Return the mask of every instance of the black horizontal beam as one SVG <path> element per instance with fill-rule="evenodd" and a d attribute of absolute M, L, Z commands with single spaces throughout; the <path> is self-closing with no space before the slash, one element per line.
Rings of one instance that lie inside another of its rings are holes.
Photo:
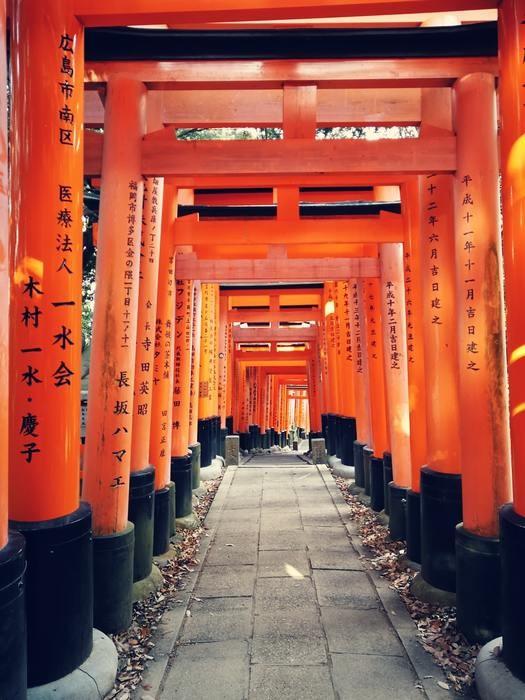
<path fill-rule="evenodd" d="M 299 207 L 300 217 L 305 218 L 331 218 L 341 216 L 368 216 L 377 215 L 382 211 L 401 213 L 401 202 L 364 202 L 352 201 L 350 202 L 324 203 L 301 203 Z M 203 219 L 271 219 L 277 216 L 277 205 L 178 205 L 178 217 L 197 214 Z"/>
<path fill-rule="evenodd" d="M 458 26 L 413 28 L 243 30 L 172 30 L 125 27 L 105 28 L 87 28 L 85 39 L 85 58 L 90 61 L 122 60 L 127 61 L 212 60 L 233 60 L 361 58 L 401 58 L 491 56 L 497 55 L 497 22 L 485 22 Z"/>

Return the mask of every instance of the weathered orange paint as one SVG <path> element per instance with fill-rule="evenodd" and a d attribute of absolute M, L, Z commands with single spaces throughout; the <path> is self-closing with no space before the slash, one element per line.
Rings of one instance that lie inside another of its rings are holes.
<path fill-rule="evenodd" d="M 0 382 L 6 392 L 9 392 L 9 328 L 8 324 L 9 308 L 9 291 L 10 287 L 9 272 L 9 222 L 8 199 L 9 190 L 7 124 L 7 86 L 6 37 L 6 13 L 5 0 L 0 1 L 0 44 L 2 51 L 0 58 L 0 126 L 0 320 Z M 8 401 L 4 400 L 0 405 L 0 550 L 4 547 L 8 539 L 8 474 L 9 454 Z"/>
<path fill-rule="evenodd" d="M 93 530 L 97 536 L 123 531 L 127 522 L 136 344 L 139 278 L 140 228 L 143 198 L 143 185 L 140 168 L 140 141 L 145 129 L 145 90 L 143 85 L 130 78 L 117 76 L 109 82 L 107 96 L 103 171 L 102 176 L 96 278 L 96 289 L 89 385 L 87 425 L 84 464 L 83 497 L 91 504 L 93 511 Z"/>
<path fill-rule="evenodd" d="M 507 370 L 505 356 L 502 254 L 499 226 L 498 178 L 499 174 L 495 83 L 492 75 L 476 74 L 463 77 L 455 85 L 455 122 L 458 150 L 458 168 L 455 179 L 456 239 L 456 294 L 458 313 L 459 402 L 461 418 L 463 523 L 466 529 L 480 536 L 493 537 L 499 533 L 498 515 L 499 507 L 511 499 L 510 472 L 509 411 L 506 387 Z M 474 220 L 467 224 L 465 217 L 470 213 Z"/>
<path fill-rule="evenodd" d="M 371 444 L 372 438 L 371 424 L 370 387 L 368 360 L 366 349 L 365 324 L 363 302 L 363 280 L 350 279 L 351 310 L 351 323 L 352 357 L 354 376 L 355 408 L 355 413 L 358 439 L 363 443 Z"/>
<path fill-rule="evenodd" d="M 525 516 L 525 397 L 525 330 L 524 305 L 525 291 L 523 271 L 525 251 L 523 245 L 523 224 L 525 217 L 525 66 L 523 59 L 525 48 L 525 3 L 521 0 L 503 0 L 499 10 L 499 53 L 500 75 L 498 88 L 500 100 L 502 195 L 504 234 L 503 238 L 506 296 L 510 402 L 510 419 L 513 473 L 513 492 L 514 508 L 521 516 Z"/>
<path fill-rule="evenodd" d="M 173 182 L 165 182 L 162 216 L 162 228 L 159 258 L 159 270 L 155 324 L 155 356 L 153 374 L 152 416 L 149 448 L 150 462 L 155 468 L 155 490 L 161 490 L 170 482 L 170 468 L 172 428 L 174 335 L 175 305 L 175 256 L 174 243 L 171 231 L 177 208 L 177 190 Z"/>
<path fill-rule="evenodd" d="M 341 387 L 341 393 L 340 410 L 342 414 L 348 417 L 355 417 L 355 399 L 351 328 L 351 294 L 349 280 L 335 282 L 337 291 L 336 303 L 339 325 L 339 379 Z"/>
<path fill-rule="evenodd" d="M 175 288 L 175 305 L 174 322 L 175 326 L 174 343 L 173 396 L 172 407 L 172 437 L 171 452 L 172 456 L 180 457 L 186 455 L 190 444 L 190 428 L 189 423 L 191 372 L 192 348 L 192 322 L 193 282 L 189 280 L 182 280 L 176 279 Z M 176 256 L 175 269 L 177 265 L 177 258 Z"/>
<path fill-rule="evenodd" d="M 422 325 L 423 321 L 421 278 L 420 213 L 420 193 L 418 181 L 412 180 L 403 186 L 402 203 L 407 229 L 404 260 L 407 333 L 407 346 L 408 368 L 410 423 L 411 462 L 412 466 L 411 487 L 413 491 L 420 492 L 420 470 L 427 462 L 427 430 L 425 360 Z"/>
<path fill-rule="evenodd" d="M 390 439 L 387 420 L 385 379 L 381 306 L 381 286 L 379 278 L 365 281 L 362 288 L 363 292 L 363 302 L 366 331 L 366 350 L 368 360 L 370 395 L 371 429 L 371 445 L 376 456 L 382 457 L 384 451 L 390 451 Z"/>
<path fill-rule="evenodd" d="M 191 352 L 190 400 L 189 407 L 189 444 L 193 445 L 197 443 L 198 430 L 199 404 L 200 355 L 201 337 L 201 313 L 202 301 L 201 284 L 198 280 L 193 283 L 192 304 L 192 329 Z"/>
<path fill-rule="evenodd" d="M 381 279 L 381 300 L 386 399 L 394 482 L 398 486 L 407 488 L 411 486 L 411 461 L 407 355 L 403 250 L 403 244 L 383 244 L 380 249 Z"/>
<path fill-rule="evenodd" d="M 141 242 L 140 275 L 138 310 L 132 429 L 131 472 L 143 469 L 149 465 L 149 451 L 153 386 L 153 377 L 156 313 L 162 209 L 164 182 L 158 178 L 147 178 L 144 182 L 144 191 Z"/>

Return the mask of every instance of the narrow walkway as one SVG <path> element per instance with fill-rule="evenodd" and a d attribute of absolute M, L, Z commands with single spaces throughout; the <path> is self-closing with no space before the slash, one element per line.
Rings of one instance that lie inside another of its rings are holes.
<path fill-rule="evenodd" d="M 210 545 L 178 643 L 178 649 L 164 683 L 161 700 L 241 700 L 247 698 L 353 699 L 362 700 L 419 700 L 428 696 L 416 687 L 417 677 L 348 536 L 345 527 L 318 469 L 291 453 L 257 456 L 236 470 L 227 494 L 214 540 Z"/>

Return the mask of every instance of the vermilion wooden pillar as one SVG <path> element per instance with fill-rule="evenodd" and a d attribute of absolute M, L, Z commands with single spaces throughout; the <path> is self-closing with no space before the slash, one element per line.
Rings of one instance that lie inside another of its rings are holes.
<path fill-rule="evenodd" d="M 201 324 L 201 312 L 202 300 L 201 285 L 200 281 L 194 281 L 192 295 L 192 322 L 191 355 L 190 393 L 189 408 L 189 448 L 191 453 L 192 467 L 192 489 L 197 489 L 200 485 L 201 446 L 198 440 L 198 420 L 200 364 Z"/>
<path fill-rule="evenodd" d="M 5 0 L 0 1 L 0 79 L 1 83 L 0 94 L 0 381 L 5 394 L 0 406 L 0 590 L 4 591 L 2 606 L 2 637 L 0 641 L 0 696 L 22 700 L 26 697 L 27 677 L 27 667 L 24 578 L 25 566 L 25 547 L 23 535 L 8 528 L 9 403 L 8 398 L 17 385 L 10 384 L 9 369 L 10 252 L 12 238 L 9 229 L 9 202 L 7 111 L 7 79 L 6 8 Z"/>
<path fill-rule="evenodd" d="M 170 493 L 173 387 L 175 300 L 175 250 L 172 232 L 172 225 L 176 217 L 177 203 L 177 189 L 172 181 L 165 181 L 162 216 L 162 227 L 159 257 L 159 271 L 155 322 L 152 406 L 152 416 L 149 452 L 151 462 L 155 469 L 155 496 L 154 555 L 159 555 L 169 550 L 170 524 Z"/>
<path fill-rule="evenodd" d="M 174 368 L 172 412 L 171 478 L 175 485 L 175 499 L 176 503 L 175 512 L 177 518 L 183 518 L 191 515 L 192 509 L 192 461 L 189 449 L 190 439 L 190 429 L 189 422 L 190 404 L 192 325 L 193 284 L 192 280 L 183 280 L 177 279 L 175 287 L 174 334 Z"/>
<path fill-rule="evenodd" d="M 458 397 L 457 323 L 455 258 L 454 229 L 454 182 L 452 176 L 429 173 L 420 177 L 421 207 L 421 227 L 420 231 L 422 288 L 427 420 L 427 463 L 421 471 L 421 534 L 422 582 L 442 590 L 453 592 L 456 586 L 455 561 L 455 527 L 462 519 L 461 496 L 461 459 L 459 433 L 460 416 Z M 451 133 L 451 97 L 447 89 L 423 89 L 422 100 L 422 135 L 443 134 Z"/>
<path fill-rule="evenodd" d="M 461 416 L 463 523 L 457 527 L 456 542 L 458 624 L 471 641 L 486 642 L 500 633 L 500 598 L 492 593 L 500 588 L 500 572 L 498 509 L 510 499 L 510 450 L 508 426 L 507 373 L 505 354 L 499 201 L 496 100 L 494 78 L 488 74 L 472 74 L 459 79 L 455 85 L 455 124 L 457 137 L 456 210 L 456 287 L 458 314 L 459 400 Z"/>
<path fill-rule="evenodd" d="M 11 115 L 11 284 L 10 391 L 5 387 L 4 403 L 9 400 L 9 513 L 12 527 L 26 535 L 28 569 L 26 580 L 28 682 L 31 687 L 54 680 L 74 670 L 90 654 L 92 646 L 92 592 L 87 583 L 92 575 L 90 530 L 92 517 L 88 505 L 79 503 L 80 387 L 83 159 L 83 89 L 84 55 L 83 28 L 71 14 L 68 2 L 38 3 L 18 0 L 11 5 L 12 110 Z M 11 573 L 19 579 L 23 564 L 20 538 L 15 538 Z M 3 109 L 2 158 L 6 158 L 5 113 Z M 5 64 L 2 59 L 2 102 L 5 108 Z M 77 596 L 64 599 L 61 590 L 76 590 Z M 9 251 L 4 248 L 1 254 L 4 266 Z M 13 665 L 12 674 L 21 674 L 17 663 Z M 7 193 L 4 171 L 2 198 Z M 22 641 L 21 662 L 26 655 Z"/>
<path fill-rule="evenodd" d="M 390 534 L 393 539 L 405 539 L 406 534 L 405 505 L 407 491 L 410 487 L 411 475 L 410 431 L 407 354 L 404 275 L 403 258 L 403 244 L 398 243 L 380 245 L 380 252 L 383 341 L 387 414 L 392 458 L 393 480 L 389 485 L 389 526 Z"/>
<path fill-rule="evenodd" d="M 402 209 L 406 225 L 406 232 L 404 249 L 405 295 L 406 301 L 407 347 L 409 396 L 411 459 L 412 470 L 411 479 L 411 488 L 407 494 L 407 513 L 406 526 L 407 556 L 410 561 L 421 563 L 420 469 L 427 463 L 427 427 L 425 358 L 423 336 L 422 279 L 422 265 L 420 231 L 421 222 L 420 213 L 420 189 L 418 179 L 413 178 L 402 187 Z"/>
<path fill-rule="evenodd" d="M 370 446 L 373 450 L 370 465 L 370 489 L 371 507 L 378 512 L 385 508 L 385 480 L 383 459 L 385 453 L 390 453 L 390 439 L 387 420 L 383 342 L 383 334 L 381 314 L 381 284 L 379 278 L 372 278 L 364 281 L 363 288 L 363 302 L 366 331 L 366 348 L 369 370 L 371 429 L 371 442 Z"/>
<path fill-rule="evenodd" d="M 353 444 L 356 439 L 355 398 L 351 331 L 350 304 L 350 286 L 348 281 L 338 281 L 336 285 L 336 306 L 338 322 L 338 350 L 339 382 L 341 387 L 340 398 L 340 415 L 338 419 L 339 441 L 339 455 L 343 465 L 353 466 Z"/>
<path fill-rule="evenodd" d="M 498 23 L 499 31 L 499 78 L 498 82 L 500 127 L 501 186 L 503 217 L 504 273 L 507 317 L 507 334 L 513 491 L 513 503 L 503 506 L 500 516 L 502 595 L 502 660 L 515 678 L 525 683 L 524 645 L 525 607 L 523 596 L 523 582 L 525 578 L 525 325 L 525 283 L 523 273 L 525 250 L 523 243 L 523 224 L 525 216 L 525 2 L 521 0 L 504 0 L 499 7 Z M 478 664 L 476 673 L 477 683 L 484 681 L 489 689 L 497 690 L 502 686 L 495 674 L 490 678 L 491 669 Z M 480 659 L 487 658 L 495 647 L 501 647 L 501 640 L 496 640 L 481 652 Z M 522 682 L 514 691 L 518 697 L 525 692 Z"/>
<path fill-rule="evenodd" d="M 134 567 L 134 581 L 143 580 L 151 573 L 153 548 L 154 508 L 154 467 L 150 464 L 149 453 L 153 381 L 155 318 L 156 307 L 163 194 L 164 183 L 162 178 L 145 178 L 144 183 L 143 209 L 141 237 L 140 278 L 138 308 L 131 448 L 129 518 L 135 528 Z"/>
<path fill-rule="evenodd" d="M 83 492 L 93 509 L 95 573 L 95 624 L 105 630 L 114 631 L 125 629 L 131 621 L 131 587 L 133 570 L 133 527 L 128 521 L 129 488 L 140 259 L 140 224 L 142 215 L 143 187 L 140 158 L 140 146 L 145 127 L 145 90 L 143 85 L 133 79 L 116 76 L 108 81 L 105 115 L 105 125 L 98 240 L 96 290 L 89 385 Z M 119 551 L 119 564 L 115 567 L 114 556 Z"/>
<path fill-rule="evenodd" d="M 329 389 L 328 396 L 328 434 L 327 451 L 329 455 L 336 455 L 337 447 L 337 416 L 339 412 L 340 400 L 340 396 L 339 365 L 337 355 L 337 320 L 335 294 L 335 284 L 332 282 L 326 282 L 324 288 L 324 320 L 326 335 L 326 343 L 328 374 L 328 385 Z"/>

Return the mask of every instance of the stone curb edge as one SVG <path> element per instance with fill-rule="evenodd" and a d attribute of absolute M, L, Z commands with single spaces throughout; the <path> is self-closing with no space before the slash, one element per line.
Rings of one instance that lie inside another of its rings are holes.
<path fill-rule="evenodd" d="M 193 593 L 205 561 L 208 550 L 214 538 L 227 495 L 238 466 L 228 466 L 204 522 L 206 533 L 201 540 L 199 552 L 199 563 L 195 568 L 193 572 L 189 573 L 185 581 L 185 587 L 179 591 L 174 605 L 165 612 L 161 619 L 157 630 L 153 637 L 155 644 L 151 652 L 153 659 L 146 667 L 140 686 L 132 694 L 133 700 L 138 700 L 142 697 L 147 696 L 156 699 L 161 691 L 164 679 L 170 667 L 174 649 L 186 616 L 186 612 L 191 601 Z"/>
<path fill-rule="evenodd" d="M 459 700 L 462 696 L 457 695 L 452 689 L 448 691 L 439 687 L 438 682 L 447 683 L 446 678 L 441 670 L 416 639 L 416 627 L 405 606 L 396 591 L 391 589 L 387 581 L 374 570 L 366 569 L 380 599 L 389 620 L 400 640 L 419 680 L 429 700 Z M 361 557 L 369 559 L 370 555 L 360 543 L 356 527 L 350 519 L 348 506 L 331 473 L 325 465 L 316 465 L 319 471 L 348 533 L 353 546 Z"/>

